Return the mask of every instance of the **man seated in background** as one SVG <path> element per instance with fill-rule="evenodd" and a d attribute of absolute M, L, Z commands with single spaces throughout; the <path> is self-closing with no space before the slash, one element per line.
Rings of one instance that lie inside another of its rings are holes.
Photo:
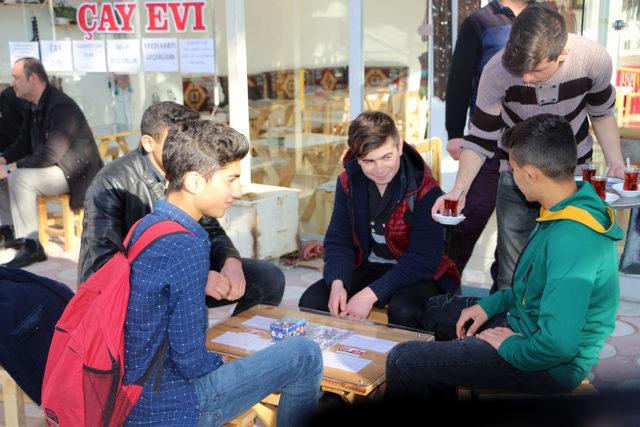
<path fill-rule="evenodd" d="M 24 119 L 24 124 L 17 140 L 0 155 L 0 221 L 3 226 L 13 226 L 16 238 L 21 239 L 17 242 L 18 251 L 14 258 L 4 265 L 8 267 L 19 268 L 47 259 L 44 250 L 38 241 L 37 195 L 51 195 L 70 194 L 70 207 L 75 210 L 82 207 L 86 190 L 102 164 L 92 132 L 82 111 L 73 99 L 51 85 L 42 63 L 35 58 L 23 58 L 15 62 L 12 71 L 12 86 L 17 96 L 29 102 L 30 106 Z"/>
<path fill-rule="evenodd" d="M 419 320 L 424 303 L 431 297 L 446 292 L 457 292 L 459 277 L 454 264 L 443 255 L 444 247 L 443 226 L 432 219 L 429 213 L 434 202 L 442 193 L 425 162 L 415 149 L 401 140 L 393 119 L 382 112 L 369 111 L 361 114 L 350 124 L 348 135 L 349 151 L 344 158 L 345 170 L 337 180 L 334 208 L 324 242 L 324 277 L 307 289 L 300 299 L 299 306 L 329 312 L 334 316 L 349 316 L 356 319 L 366 319 L 374 304 L 383 307 L 388 304 L 387 312 L 390 323 L 419 328 Z"/>
<path fill-rule="evenodd" d="M 141 126 L 141 142 L 139 148 L 110 163 L 98 174 L 87 192 L 78 269 L 78 285 L 82 284 L 114 254 L 122 244 L 130 228 L 141 218 L 150 212 L 158 200 L 163 199 L 167 183 L 163 161 L 163 144 L 169 130 L 187 121 L 199 118 L 199 114 L 173 102 L 166 101 L 151 105 L 143 114 Z M 284 289 L 284 275 L 278 267 L 266 261 L 242 258 L 216 218 L 205 216 L 199 222 L 208 233 L 211 244 L 209 281 L 207 306 L 214 307 L 238 302 L 234 315 L 256 304 L 280 305 Z"/>
<path fill-rule="evenodd" d="M 439 397 L 437 392 L 457 386 L 541 393 L 569 392 L 579 385 L 599 359 L 599 353 L 606 339 L 614 329 L 619 300 L 616 241 L 623 238 L 623 233 L 616 223 L 613 209 L 599 197 L 590 183 L 574 181 L 577 160 L 575 139 L 570 125 L 563 117 L 545 114 L 525 120 L 505 133 L 503 144 L 508 149 L 515 182 L 528 201 L 539 202 L 542 206 L 535 228 L 517 263 L 512 286 L 481 299 L 448 295 L 432 298 L 425 306 L 423 327 L 450 341 L 413 341 L 397 345 L 386 359 L 389 398 L 428 400 Z"/>

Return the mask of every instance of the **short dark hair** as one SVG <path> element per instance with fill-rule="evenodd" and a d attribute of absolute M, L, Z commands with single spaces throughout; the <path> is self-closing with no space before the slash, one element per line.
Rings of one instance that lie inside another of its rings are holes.
<path fill-rule="evenodd" d="M 350 123 L 348 131 L 348 144 L 351 151 L 356 158 L 359 159 L 365 156 L 370 152 L 377 149 L 385 143 L 389 137 L 392 137 L 397 144 L 400 140 L 399 134 L 393 119 L 385 113 L 376 111 L 368 111 L 362 113 Z"/>
<path fill-rule="evenodd" d="M 40 60 L 32 57 L 24 57 L 15 62 L 22 62 L 23 66 L 24 73 L 26 78 L 29 79 L 31 75 L 35 75 L 43 82 L 47 84 L 49 83 L 49 79 L 44 67 Z"/>
<path fill-rule="evenodd" d="M 540 114 L 524 120 L 506 131 L 503 136 L 503 143 L 509 150 L 509 157 L 520 166 L 532 165 L 541 170 L 547 177 L 559 181 L 573 179 L 577 163 L 577 147 L 573 131 L 570 125 L 563 117 L 551 114 Z"/>
<path fill-rule="evenodd" d="M 182 189 L 184 175 L 189 172 L 194 171 L 199 173 L 207 179 L 211 178 L 214 172 L 225 167 L 230 163 L 241 159 L 249 152 L 249 143 L 245 136 L 234 129 L 226 125 L 205 120 L 197 120 L 180 123 L 170 128 L 164 144 L 162 160 L 166 173 L 166 178 L 169 184 L 167 191 L 173 191 Z"/>
<path fill-rule="evenodd" d="M 150 105 L 143 114 L 141 122 L 141 135 L 148 135 L 158 141 L 164 129 L 168 129 L 173 125 L 187 121 L 191 121 L 199 119 L 199 113 L 195 111 L 191 110 L 184 106 L 170 101 L 163 101 Z"/>
<path fill-rule="evenodd" d="M 548 6 L 534 4 L 527 7 L 518 15 L 512 27 L 509 38 L 505 47 L 502 58 L 502 64 L 510 72 L 516 75 L 521 75 L 532 70 L 544 60 L 551 61 L 556 61 L 565 47 L 568 37 L 565 21 L 559 13 Z"/>

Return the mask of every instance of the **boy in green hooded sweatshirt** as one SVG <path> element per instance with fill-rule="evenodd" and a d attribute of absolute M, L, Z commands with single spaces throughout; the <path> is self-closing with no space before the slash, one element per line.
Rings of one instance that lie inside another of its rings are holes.
<path fill-rule="evenodd" d="M 508 149 L 515 182 L 527 200 L 539 202 L 542 206 L 540 215 L 516 266 L 512 287 L 495 293 L 483 299 L 446 295 L 430 299 L 425 306 L 423 328 L 437 332 L 435 337 L 449 340 L 430 342 L 413 341 L 397 345 L 387 357 L 387 377 L 389 398 L 432 399 L 434 391 L 460 386 L 539 393 L 567 392 L 579 385 L 599 359 L 599 351 L 614 327 L 619 300 L 616 241 L 623 238 L 623 233 L 616 223 L 613 211 L 596 193 L 591 184 L 574 180 L 576 165 L 576 144 L 570 124 L 559 116 L 544 114 L 527 119 L 505 132 L 503 139 Z"/>

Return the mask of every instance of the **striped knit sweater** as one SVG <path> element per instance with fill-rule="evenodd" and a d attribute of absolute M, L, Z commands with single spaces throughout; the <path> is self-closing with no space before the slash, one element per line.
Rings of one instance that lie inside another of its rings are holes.
<path fill-rule="evenodd" d="M 545 82 L 537 85 L 524 84 L 521 76 L 513 75 L 502 66 L 503 51 L 498 52 L 487 64 L 481 76 L 477 100 L 477 106 L 471 119 L 469 134 L 464 137 L 463 148 L 473 150 L 483 158 L 497 156 L 501 159 L 500 171 L 509 170 L 508 155 L 501 144 L 502 132 L 527 118 L 544 113 L 560 115 L 570 122 L 577 144 L 578 166 L 591 158 L 592 152 L 593 140 L 589 133 L 589 120 L 597 121 L 614 115 L 615 91 L 610 82 L 612 74 L 612 64 L 610 56 L 604 48 L 592 41 L 570 33 L 567 42 L 568 55 L 557 71 Z"/>

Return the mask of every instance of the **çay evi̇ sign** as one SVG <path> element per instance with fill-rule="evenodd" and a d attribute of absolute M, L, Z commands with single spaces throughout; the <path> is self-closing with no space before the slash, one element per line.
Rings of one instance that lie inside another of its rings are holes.
<path fill-rule="evenodd" d="M 205 1 L 189 0 L 184 2 L 162 1 L 149 1 L 144 3 L 142 13 L 146 18 L 145 31 L 161 33 L 173 30 L 180 32 L 189 30 L 199 32 L 207 31 L 204 16 Z M 118 2 L 114 3 L 104 2 L 100 3 L 94 2 L 81 3 L 77 10 L 77 20 L 78 26 L 85 34 L 85 39 L 92 39 L 94 33 L 134 33 L 133 22 L 133 17 L 138 6 L 137 2 Z"/>

